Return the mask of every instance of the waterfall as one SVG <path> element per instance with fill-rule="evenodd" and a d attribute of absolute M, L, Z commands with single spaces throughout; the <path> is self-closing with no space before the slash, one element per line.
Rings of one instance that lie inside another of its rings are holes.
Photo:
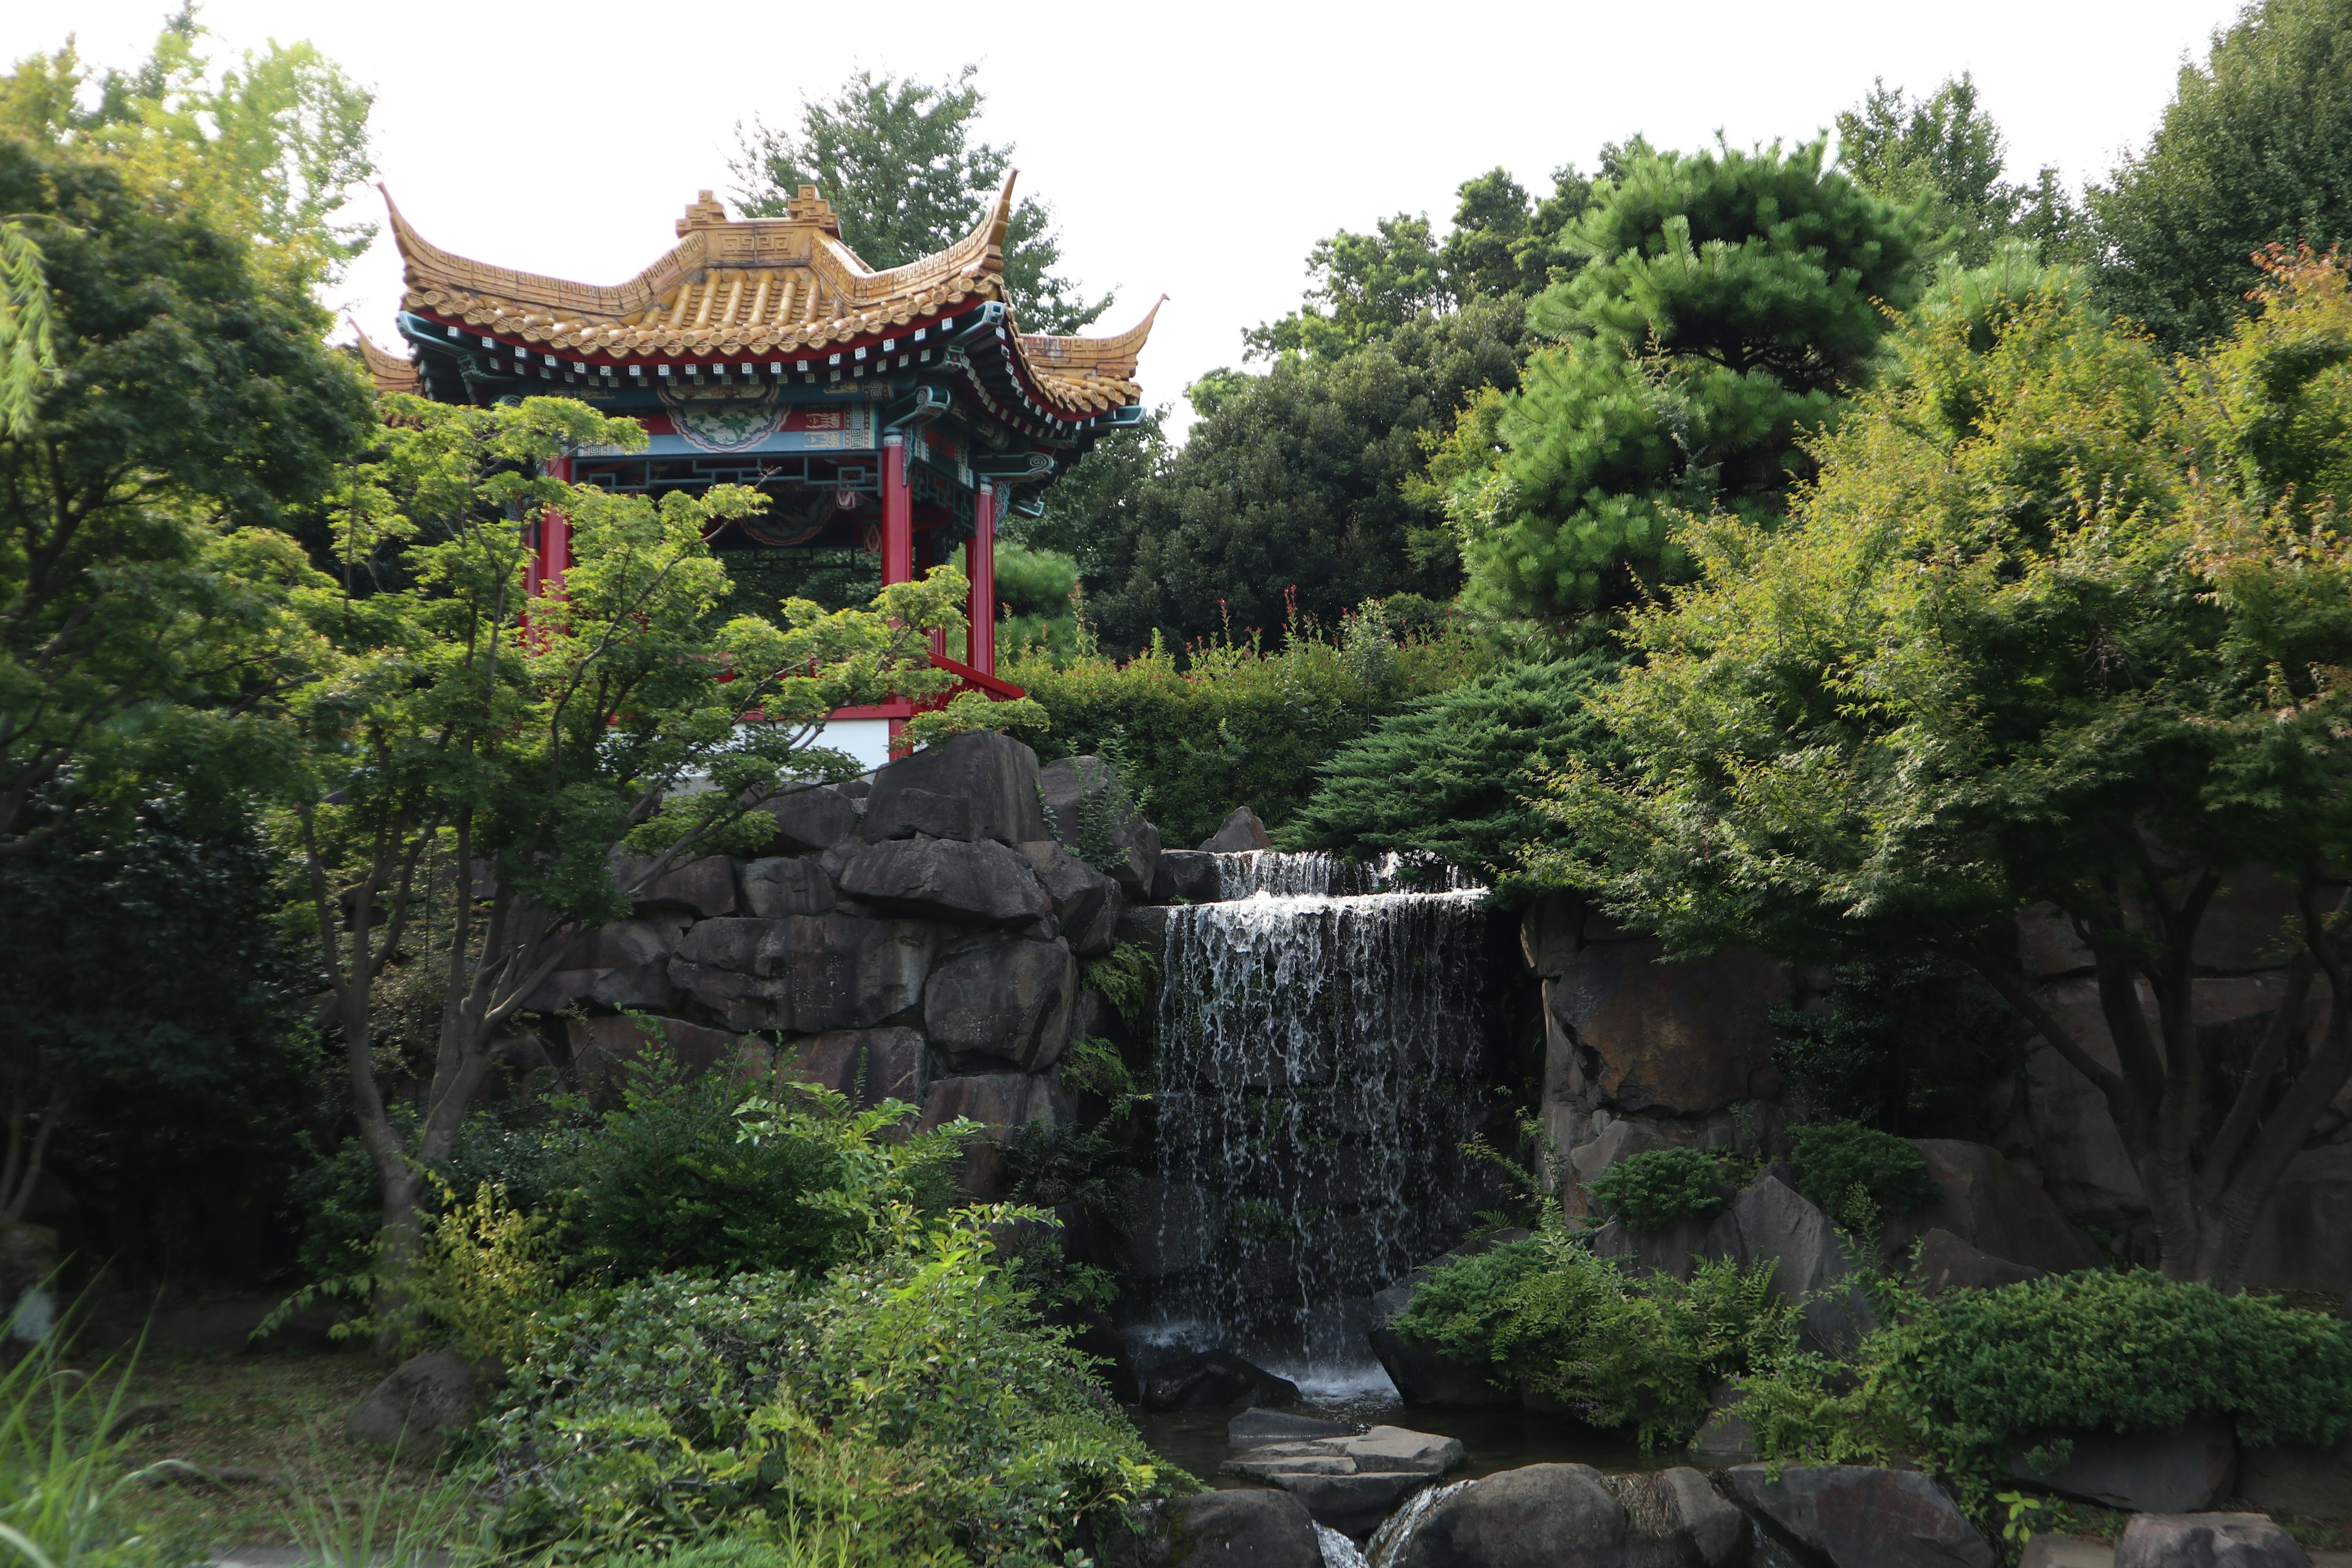
<path fill-rule="evenodd" d="M 1188 1262 L 1160 1284 L 1160 1304 L 1173 1338 L 1272 1353 L 1274 1364 L 1333 1355 L 1370 1367 L 1361 1336 L 1369 1295 L 1402 1277 L 1469 1218 L 1461 1142 L 1489 1113 L 1480 1087 L 1485 1049 L 1482 891 L 1466 886 L 1438 892 L 1379 891 L 1396 868 L 1351 866 L 1334 858 L 1256 852 L 1220 862 L 1227 900 L 1171 909 L 1162 957 L 1158 1110 L 1160 1212 L 1162 1253 Z"/>

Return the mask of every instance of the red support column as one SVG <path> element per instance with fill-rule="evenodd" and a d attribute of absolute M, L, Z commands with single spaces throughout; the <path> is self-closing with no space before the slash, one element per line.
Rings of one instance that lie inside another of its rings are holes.
<path fill-rule="evenodd" d="M 969 551 L 968 663 L 988 676 L 996 674 L 994 564 L 997 495 L 989 480 L 979 481 L 973 534 Z"/>
<path fill-rule="evenodd" d="M 571 560 L 571 531 L 567 516 L 561 510 L 551 509 L 542 513 L 532 590 L 559 594 Z M 572 480 L 573 467 L 571 458 L 551 458 L 546 466 L 547 477 L 567 483 Z"/>
<path fill-rule="evenodd" d="M 885 437 L 882 487 L 882 581 L 885 585 L 913 580 L 911 494 L 908 483 L 907 453 L 902 434 L 889 434 Z"/>

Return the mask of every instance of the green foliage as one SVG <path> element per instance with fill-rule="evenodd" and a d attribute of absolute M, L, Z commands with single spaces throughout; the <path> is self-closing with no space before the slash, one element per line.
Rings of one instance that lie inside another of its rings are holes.
<path fill-rule="evenodd" d="M 1865 189 L 1902 207 L 1925 199 L 1925 234 L 1966 268 L 1985 265 L 2000 241 L 2013 237 L 2030 240 L 2053 260 L 2083 248 L 2087 237 L 2054 168 L 2044 167 L 2030 187 L 2005 181 L 2005 142 L 1990 114 L 1982 110 L 1971 75 L 1963 71 L 1924 100 L 1911 100 L 1901 90 L 1876 81 L 1863 104 L 1837 115 L 1838 167 Z"/>
<path fill-rule="evenodd" d="M 0 220 L 0 437 L 14 437 L 28 432 L 36 416 L 37 394 L 58 368 L 55 342 L 54 314 L 40 247 L 21 220 Z"/>
<path fill-rule="evenodd" d="M 1019 1211 L 964 1211 L 872 1263 L 839 1268 L 819 1281 L 798 1274 L 661 1275 L 590 1300 L 546 1324 L 491 1435 L 505 1492 L 504 1532 L 518 1544 L 564 1539 L 589 1546 L 644 1550 L 727 1532 L 854 1531 L 861 1561 L 1042 1564 L 1062 1563 L 1094 1522 L 1170 1485 L 1118 1410 L 1103 1400 L 1059 1331 L 1037 1325 L 1027 1294 L 991 1258 L 990 1230 Z"/>
<path fill-rule="evenodd" d="M 1027 545 L 1014 540 L 1000 539 L 995 552 L 996 595 L 1002 614 L 996 628 L 1000 652 L 1036 649 L 1054 659 L 1066 660 L 1077 655 L 1082 636 L 1076 611 L 1081 601 L 1079 563 L 1072 555 L 1056 549 Z M 1048 494 L 1056 493 L 1068 479 L 1066 475 Z"/>
<path fill-rule="evenodd" d="M 922 711 L 907 721 L 904 733 L 908 745 L 920 748 L 956 734 L 982 731 L 1002 731 L 1018 728 L 1033 733 L 1050 730 L 1050 717 L 1039 704 L 1026 697 L 1007 700 L 975 691 L 961 691 L 942 708 Z"/>
<path fill-rule="evenodd" d="M 1795 1352 L 1797 1310 L 1770 1289 L 1771 1265 L 1747 1270 L 1729 1259 L 1700 1260 L 1688 1284 L 1662 1274 L 1637 1280 L 1615 1263 L 1595 1258 L 1554 1213 L 1538 1236 L 1449 1264 L 1426 1279 L 1393 1325 L 1401 1334 L 1488 1371 L 1500 1386 L 1518 1384 L 1562 1403 L 1596 1427 L 1634 1426 L 1644 1447 L 1686 1443 L 1708 1416 L 1715 1384 L 1726 1377 L 1762 1371 Z"/>
<path fill-rule="evenodd" d="M 1643 155 L 1598 186 L 1570 242 L 1592 259 L 1529 308 L 1532 325 L 1566 342 L 1532 356 L 1498 426 L 1508 449 L 1485 476 L 1458 482 L 1452 506 L 1475 597 L 1500 611 L 1556 618 L 1630 598 L 1637 584 L 1680 577 L 1686 564 L 1677 517 L 1719 510 L 1744 518 L 1772 518 L 1810 467 L 1801 439 L 1838 416 L 1886 330 L 1885 306 L 1906 307 L 1917 296 L 1918 221 L 1823 167 L 1820 142 L 1796 149 Z"/>
<path fill-rule="evenodd" d="M 964 239 L 989 212 L 1010 167 L 1013 146 L 972 140 L 986 97 L 974 81 L 979 68 L 968 64 L 951 79 L 935 84 L 858 69 L 828 100 L 803 100 L 796 128 L 777 128 L 757 119 L 740 131 L 740 153 L 731 164 L 746 215 L 781 216 L 803 185 L 812 185 L 833 205 L 844 243 L 877 271 L 905 265 Z M 1025 196 L 1014 207 L 1003 245 L 1003 273 L 1023 331 L 1067 335 L 1095 321 L 1114 300 L 1110 294 L 1090 300 L 1052 269 L 1061 258 L 1050 206 Z"/>
<path fill-rule="evenodd" d="M 0 1366 L 0 1546 L 32 1568 L 146 1568 L 174 1561 L 164 1542 L 140 1529 L 135 1490 L 153 1477 L 128 1469 L 121 1460 L 135 1434 L 119 1426 L 127 1409 L 131 1367 L 126 1363 L 106 1366 L 94 1375 L 68 1364 L 64 1336 L 57 1333 Z"/>
<path fill-rule="evenodd" d="M 1057 1067 L 1058 1080 L 1068 1089 L 1094 1095 L 1108 1103 L 1106 1120 L 1116 1124 L 1138 1105 L 1152 1098 L 1114 1044 L 1095 1037 L 1081 1037 L 1066 1046 Z"/>
<path fill-rule="evenodd" d="M 1317 794 L 1283 826 L 1280 847 L 1429 858 L 1496 878 L 1517 868 L 1525 847 L 1543 836 L 1544 817 L 1535 803 L 1546 774 L 1573 755 L 1595 757 L 1607 746 L 1607 730 L 1584 704 L 1589 689 L 1614 679 L 1618 665 L 1604 655 L 1585 655 L 1538 663 L 1512 663 L 1381 718 L 1364 735 L 1339 747 L 1319 769 Z"/>
<path fill-rule="evenodd" d="M 1845 1218 L 1857 1208 L 1853 1194 L 1864 1194 L 1874 1214 L 1896 1218 L 1943 1197 L 1943 1189 L 1929 1172 L 1924 1156 L 1915 1144 L 1895 1135 L 1848 1121 L 1831 1121 L 1801 1125 L 1790 1130 L 1791 1160 L 1799 1191 L 1834 1215 Z M 1875 1224 L 1853 1225 L 1849 1227 L 1867 1231 Z"/>
<path fill-rule="evenodd" d="M 1420 633 L 1391 625 L 1375 606 L 1328 641 L 1305 616 L 1293 617 L 1279 652 L 1267 654 L 1255 641 L 1195 643 L 1182 657 L 1158 647 L 1124 662 L 1092 654 L 1058 666 L 1042 658 L 1015 658 L 1003 670 L 1053 717 L 1050 733 L 1013 732 L 1046 755 L 1121 755 L 1121 778 L 1149 787 L 1148 810 L 1171 847 L 1195 843 L 1213 833 L 1235 805 L 1247 804 L 1271 825 L 1279 826 L 1313 788 L 1313 770 L 1340 745 L 1361 735 L 1377 715 L 1415 697 L 1450 688 L 1486 667 L 1495 656 L 1482 639 L 1454 626 Z"/>
<path fill-rule="evenodd" d="M 1687 1147 L 1643 1151 L 1617 1161 L 1601 1176 L 1585 1184 L 1593 1204 L 1634 1232 L 1659 1230 L 1685 1220 L 1708 1218 L 1724 1205 L 1724 1172 L 1719 1158 L 1705 1151 Z"/>
<path fill-rule="evenodd" d="M 2225 333 L 2247 311 L 2246 296 L 2259 282 L 2249 258 L 2273 242 L 2325 248 L 2352 240 L 2352 61 L 2342 43 L 2352 28 L 2352 5 L 2344 0 L 2261 0 L 2218 35 L 2203 64 L 2183 66 L 2172 101 L 2147 146 L 2118 166 L 2109 184 L 2088 195 L 2105 262 L 2098 278 L 2103 301 L 2147 326 L 2165 345 L 2180 349 Z"/>
<path fill-rule="evenodd" d="M 1150 947 L 1138 942 L 1117 942 L 1108 952 L 1085 962 L 1082 970 L 1085 984 L 1098 991 L 1130 1026 L 1141 1026 L 1146 1021 L 1146 1011 L 1160 974 L 1158 955 Z"/>
<path fill-rule="evenodd" d="M 1912 1135 L 1925 1135 L 1919 1123 L 1962 1119 L 1979 1109 L 1969 1101 L 2022 1064 L 2027 1049 L 2017 1016 L 1985 987 L 1942 959 L 1885 958 L 1832 966 L 1823 1007 L 1818 1010 L 1775 1009 L 1772 1063 L 1806 1110 L 1818 1117 L 1862 1122 Z"/>

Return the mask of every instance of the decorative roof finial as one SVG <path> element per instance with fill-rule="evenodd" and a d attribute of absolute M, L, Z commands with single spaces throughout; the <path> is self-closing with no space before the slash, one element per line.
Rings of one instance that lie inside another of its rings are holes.
<path fill-rule="evenodd" d="M 676 232 L 681 238 L 695 229 L 724 227 L 729 222 L 723 205 L 715 200 L 713 191 L 706 189 L 699 192 L 698 202 L 688 205 L 684 216 L 676 225 Z"/>

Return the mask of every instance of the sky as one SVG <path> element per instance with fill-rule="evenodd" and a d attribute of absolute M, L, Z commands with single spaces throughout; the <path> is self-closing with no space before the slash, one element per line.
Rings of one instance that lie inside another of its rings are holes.
<path fill-rule="evenodd" d="M 199 13 L 221 52 L 308 37 L 374 92 L 375 161 L 405 215 L 432 241 L 483 261 L 601 285 L 628 278 L 675 242 L 674 221 L 704 187 L 728 195 L 738 125 L 756 116 L 784 122 L 856 68 L 937 79 L 978 63 L 987 140 L 1014 144 L 1022 187 L 1055 208 L 1068 276 L 1118 296 L 1097 330 L 1125 329 L 1161 293 L 1170 296 L 1139 370 L 1148 401 L 1181 405 L 1181 389 L 1210 368 L 1240 363 L 1242 331 L 1295 305 L 1316 239 L 1403 210 L 1449 218 L 1459 183 L 1498 163 L 1539 193 L 1564 162 L 1591 168 L 1598 147 L 1638 132 L 1665 147 L 1810 139 L 1881 79 L 1919 94 L 1969 70 L 2009 142 L 2012 178 L 2053 164 L 2077 188 L 2147 138 L 2182 68 L 2238 10 L 2231 0 L 1973 0 L 1965 6 L 1788 0 L 1782 4 L 1298 5 L 1209 0 L 1024 7 L 927 4 L 667 5 L 588 0 L 321 5 L 296 0 L 209 0 Z M 10 61 L 77 36 L 85 60 L 128 66 L 142 58 L 168 5 L 162 0 L 72 0 L 0 6 L 0 48 Z M 394 342 L 399 264 L 385 236 L 331 294 L 380 342 Z"/>

